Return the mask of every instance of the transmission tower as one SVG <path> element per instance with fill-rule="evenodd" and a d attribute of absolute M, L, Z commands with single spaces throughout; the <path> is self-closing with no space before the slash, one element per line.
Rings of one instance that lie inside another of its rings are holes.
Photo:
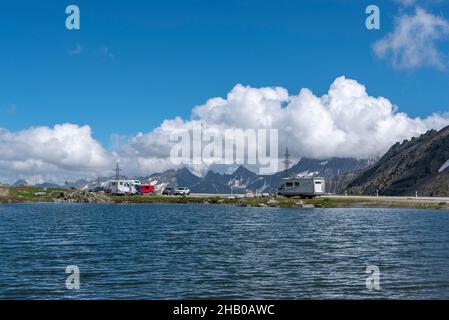
<path fill-rule="evenodd" d="M 115 169 L 115 180 L 120 180 L 120 172 L 123 170 L 121 169 L 120 168 L 118 161 Z"/>
<path fill-rule="evenodd" d="M 283 161 L 284 167 L 284 172 L 286 179 L 288 176 L 288 171 L 292 162 L 290 160 L 290 156 L 289 151 L 287 146 L 284 154 L 285 160 Z"/>

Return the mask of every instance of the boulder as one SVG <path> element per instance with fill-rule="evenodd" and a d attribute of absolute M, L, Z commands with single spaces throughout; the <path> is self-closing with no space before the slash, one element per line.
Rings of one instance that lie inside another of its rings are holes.
<path fill-rule="evenodd" d="M 301 207 L 303 208 L 310 209 L 314 209 L 315 207 L 315 205 L 311 204 L 305 204 Z"/>
<path fill-rule="evenodd" d="M 274 199 L 271 199 L 267 201 L 267 205 L 269 205 L 271 207 L 275 207 L 279 205 L 279 201 L 278 201 Z"/>
<path fill-rule="evenodd" d="M 297 206 L 301 208 L 304 206 L 304 201 L 302 200 L 298 200 L 300 201 L 296 201 L 295 204 Z"/>
<path fill-rule="evenodd" d="M 7 186 L 0 184 L 0 197 L 4 197 L 9 195 L 9 188 Z"/>

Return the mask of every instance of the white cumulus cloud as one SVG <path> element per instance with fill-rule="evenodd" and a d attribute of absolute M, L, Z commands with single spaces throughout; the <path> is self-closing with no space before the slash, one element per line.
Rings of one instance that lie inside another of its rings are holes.
<path fill-rule="evenodd" d="M 200 122 L 205 130 L 223 131 L 230 128 L 247 129 L 257 129 L 270 128 L 279 130 L 279 153 L 282 154 L 283 148 L 288 145 L 291 152 L 296 158 L 309 157 L 321 159 L 335 157 L 369 158 L 382 155 L 395 143 L 424 133 L 430 129 L 440 129 L 449 124 L 449 118 L 444 115 L 433 114 L 425 118 L 411 118 L 406 114 L 398 111 L 398 107 L 385 98 L 369 96 L 364 86 L 356 81 L 339 76 L 332 84 L 327 94 L 318 96 L 308 89 L 303 89 L 296 95 L 290 95 L 286 89 L 278 87 L 260 88 L 238 85 L 233 88 L 226 98 L 212 98 L 204 104 L 194 107 L 190 121 L 179 118 L 164 121 L 162 125 L 149 133 L 137 135 L 123 148 L 116 153 L 122 159 L 136 159 L 127 162 L 140 172 L 170 167 L 170 162 L 167 158 L 173 145 L 169 140 L 172 134 L 191 130 L 194 122 Z"/>
<path fill-rule="evenodd" d="M 205 131 L 222 133 L 227 129 L 278 129 L 279 135 L 278 151 L 281 156 L 286 145 L 295 159 L 306 157 L 321 159 L 336 157 L 370 158 L 382 155 L 395 143 L 424 133 L 430 129 L 440 129 L 449 124 L 448 115 L 432 114 L 425 118 L 411 118 L 386 98 L 369 96 L 365 86 L 354 80 L 339 76 L 331 85 L 327 93 L 320 96 L 305 88 L 295 95 L 280 87 L 255 88 L 238 84 L 224 97 L 213 98 L 193 108 L 190 119 L 177 118 L 165 120 L 161 125 L 150 132 L 137 134 L 129 140 L 120 142 L 115 150 L 107 151 L 92 136 L 90 127 L 70 124 L 58 125 L 52 128 L 38 127 L 16 132 L 0 129 L 0 180 L 7 181 L 13 174 L 20 178 L 37 177 L 46 181 L 51 174 L 58 176 L 58 181 L 92 175 L 111 175 L 115 160 L 119 159 L 125 175 L 146 175 L 181 166 L 173 164 L 170 158 L 170 151 L 175 143 L 169 137 L 191 131 L 194 124 L 201 123 Z M 198 170 L 205 170 L 206 164 L 192 167 Z"/>
<path fill-rule="evenodd" d="M 28 177 L 37 175 L 43 180 L 51 178 L 50 175 L 67 178 L 81 177 L 86 175 L 103 172 L 107 168 L 112 168 L 112 156 L 92 137 L 90 127 L 70 124 L 63 124 L 52 127 L 36 127 L 16 132 L 12 132 L 5 129 L 0 129 L 0 177 L 7 179 L 14 177 Z"/>
<path fill-rule="evenodd" d="M 399 69 L 413 69 L 424 66 L 435 67 L 441 69 L 447 67 L 447 52 L 441 52 L 440 47 L 441 42 L 449 40 L 449 22 L 442 17 L 434 15 L 417 6 L 413 14 L 402 14 L 396 18 L 393 31 L 380 40 L 374 43 L 373 48 L 376 55 L 389 61 L 395 67 Z"/>

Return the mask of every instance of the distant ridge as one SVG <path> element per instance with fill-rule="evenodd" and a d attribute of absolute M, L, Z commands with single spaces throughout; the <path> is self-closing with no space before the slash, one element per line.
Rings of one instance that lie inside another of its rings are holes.
<path fill-rule="evenodd" d="M 259 175 L 251 171 L 244 166 L 239 166 L 231 173 L 220 173 L 210 170 L 202 177 L 197 176 L 187 168 L 175 169 L 168 170 L 160 173 L 155 173 L 148 176 L 132 177 L 145 183 L 149 183 L 155 186 L 155 192 L 161 192 L 166 186 L 175 187 L 189 187 L 193 193 L 201 193 L 222 194 L 256 192 L 275 193 L 281 181 L 285 176 L 285 172 L 283 171 L 270 175 Z M 327 192 L 335 192 L 341 180 L 347 173 L 366 168 L 369 164 L 369 160 L 358 160 L 350 158 L 333 158 L 325 160 L 318 160 L 303 158 L 288 170 L 287 176 L 291 177 L 313 175 L 317 175 L 324 176 L 327 181 Z M 44 188 L 57 188 L 61 187 L 66 189 L 91 190 L 98 186 L 105 185 L 108 181 L 115 177 L 103 177 L 91 180 L 81 179 L 71 182 L 67 182 L 62 186 L 49 183 L 44 183 L 37 186 Z M 129 177 L 121 176 L 120 179 L 129 179 Z"/>
<path fill-rule="evenodd" d="M 20 179 L 18 180 L 11 186 L 16 187 L 23 186 L 27 186 L 32 185 L 29 182 L 23 179 Z"/>
<path fill-rule="evenodd" d="M 161 190 L 167 186 L 175 187 L 182 186 L 189 187 L 193 193 L 220 193 L 225 194 L 234 193 L 261 192 L 272 193 L 276 191 L 279 184 L 285 176 L 285 172 L 283 171 L 270 175 L 259 175 L 249 170 L 244 166 L 239 166 L 232 174 L 224 173 L 223 174 L 212 171 L 208 171 L 204 177 L 199 177 L 191 173 L 189 169 L 185 168 L 177 170 L 169 170 L 162 173 L 154 174 L 148 177 L 140 177 L 139 180 L 149 182 L 155 185 L 157 190 Z M 323 176 L 327 179 L 327 192 L 334 192 L 337 188 L 339 181 L 346 173 L 366 168 L 369 164 L 369 160 L 359 160 L 348 158 L 333 158 L 326 160 L 316 160 L 304 158 L 288 170 L 288 176 L 293 177 L 300 175 L 309 175 L 313 174 Z"/>
<path fill-rule="evenodd" d="M 46 188 L 50 189 L 53 188 L 53 189 L 56 188 L 61 188 L 60 184 L 59 186 L 58 184 L 45 182 L 45 183 L 36 184 L 35 186 L 39 188 L 45 189 Z"/>

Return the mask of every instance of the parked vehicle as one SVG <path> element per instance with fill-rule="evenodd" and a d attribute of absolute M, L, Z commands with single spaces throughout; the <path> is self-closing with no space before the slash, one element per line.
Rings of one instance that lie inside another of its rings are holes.
<path fill-rule="evenodd" d="M 261 196 L 264 197 L 273 197 L 273 194 L 269 193 L 262 193 Z"/>
<path fill-rule="evenodd" d="M 185 187 L 180 187 L 175 190 L 175 195 L 187 196 L 190 195 L 190 189 L 189 189 Z"/>
<path fill-rule="evenodd" d="M 162 194 L 165 195 L 174 195 L 175 193 L 175 189 L 171 187 L 167 187 L 163 190 Z"/>
<path fill-rule="evenodd" d="M 140 189 L 140 193 L 143 194 L 152 194 L 154 191 L 154 186 L 152 185 L 146 184 L 142 184 L 144 185 L 141 185 Z"/>
<path fill-rule="evenodd" d="M 111 194 L 118 195 L 135 195 L 140 193 L 140 190 L 141 182 L 137 180 L 113 180 L 109 181 L 109 189 Z"/>
<path fill-rule="evenodd" d="M 283 179 L 277 191 L 277 195 L 288 197 L 292 197 L 296 196 L 310 198 L 325 194 L 325 179 L 321 177 L 310 177 L 306 178 L 289 178 Z"/>
<path fill-rule="evenodd" d="M 88 192 L 93 193 L 99 193 L 104 192 L 106 191 L 104 187 L 100 186 L 96 186 L 96 187 L 89 189 Z"/>

